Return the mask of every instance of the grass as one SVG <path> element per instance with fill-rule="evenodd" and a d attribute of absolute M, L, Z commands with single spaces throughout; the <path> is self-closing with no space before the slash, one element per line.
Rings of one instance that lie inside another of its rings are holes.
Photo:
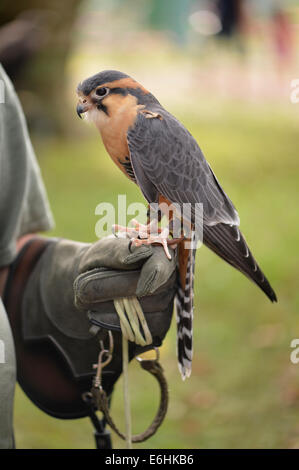
<path fill-rule="evenodd" d="M 170 407 L 165 421 L 158 433 L 147 442 L 138 446 L 148 448 L 272 448 L 299 447 L 299 367 L 290 362 L 290 341 L 299 336 L 298 295 L 298 266 L 296 254 L 298 250 L 298 130 L 295 120 L 272 107 L 244 109 L 244 102 L 242 107 L 236 104 L 206 116 L 198 111 L 188 118 L 180 111 L 176 113 L 197 139 L 222 185 L 236 205 L 241 217 L 241 227 L 253 252 L 277 293 L 279 304 L 272 305 L 257 287 L 205 248 L 200 249 L 197 256 L 195 296 L 195 346 L 192 377 L 184 383 L 180 380 L 175 358 L 175 325 L 174 322 L 162 348 L 162 363 L 166 371 L 170 393 Z M 128 202 L 143 201 L 138 188 L 124 178 L 109 159 L 94 130 L 86 136 L 75 136 L 70 140 L 35 140 L 35 146 L 56 221 L 56 230 L 51 234 L 83 241 L 95 241 L 94 226 L 99 217 L 94 214 L 95 206 L 103 200 L 115 203 L 119 194 L 126 194 Z M 16 443 L 19 448 L 93 448 L 92 429 L 87 419 L 71 422 L 60 421 L 49 417 L 33 406 L 18 388 L 16 394 L 15 421 Z M 134 433 L 143 430 L 152 417 L 157 405 L 156 384 L 134 363 L 130 369 Z M 112 412 L 116 422 L 123 424 L 122 389 L 119 381 L 113 398 Z M 114 448 L 124 447 L 123 442 L 113 435 Z"/>

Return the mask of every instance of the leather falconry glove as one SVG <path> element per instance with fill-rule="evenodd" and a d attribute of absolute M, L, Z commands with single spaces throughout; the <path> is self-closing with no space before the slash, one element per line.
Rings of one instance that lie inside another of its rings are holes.
<path fill-rule="evenodd" d="M 22 306 L 23 324 L 23 333 L 26 340 L 37 340 L 46 336 L 62 350 L 75 376 L 80 377 L 92 371 L 92 364 L 97 362 L 100 339 L 108 347 L 108 329 L 113 332 L 114 347 L 112 361 L 103 371 L 103 388 L 109 393 L 122 370 L 121 333 L 119 318 L 115 310 L 113 299 L 134 296 L 138 297 L 153 339 L 152 346 L 141 347 L 129 342 L 129 355 L 130 359 L 153 346 L 160 346 L 170 326 L 176 285 L 176 260 L 175 251 L 171 260 L 165 258 L 162 246 L 135 246 L 127 239 L 107 237 L 93 244 L 88 244 L 62 239 L 49 239 L 47 247 L 36 264 L 28 280 L 24 294 Z"/>

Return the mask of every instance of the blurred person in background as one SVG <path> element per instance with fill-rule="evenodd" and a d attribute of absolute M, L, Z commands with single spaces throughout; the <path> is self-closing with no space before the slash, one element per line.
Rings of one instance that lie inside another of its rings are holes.
<path fill-rule="evenodd" d="M 222 28 L 218 35 L 230 38 L 241 33 L 245 15 L 244 0 L 219 0 L 215 3 L 218 10 Z"/>

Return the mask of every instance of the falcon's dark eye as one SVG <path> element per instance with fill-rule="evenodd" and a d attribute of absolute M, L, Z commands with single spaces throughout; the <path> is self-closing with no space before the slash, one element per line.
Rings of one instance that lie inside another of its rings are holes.
<path fill-rule="evenodd" d="M 98 88 L 96 91 L 96 95 L 101 97 L 105 96 L 108 92 L 109 91 L 108 88 L 104 87 L 100 87 L 102 88 Z"/>

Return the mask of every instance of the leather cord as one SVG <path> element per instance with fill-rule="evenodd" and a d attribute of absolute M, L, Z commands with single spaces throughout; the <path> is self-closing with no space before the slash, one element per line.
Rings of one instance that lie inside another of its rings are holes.
<path fill-rule="evenodd" d="M 163 369 L 159 362 L 156 360 L 139 360 L 141 367 L 155 377 L 159 384 L 160 388 L 160 402 L 157 414 L 148 428 L 143 432 L 137 435 L 132 436 L 132 443 L 139 443 L 143 442 L 155 434 L 157 430 L 162 423 L 167 412 L 169 395 L 167 383 L 163 371 Z M 91 391 L 96 408 L 102 412 L 106 421 L 109 425 L 121 439 L 126 440 L 126 436 L 118 429 L 111 416 L 109 410 L 109 403 L 105 390 L 100 386 L 93 386 Z"/>

